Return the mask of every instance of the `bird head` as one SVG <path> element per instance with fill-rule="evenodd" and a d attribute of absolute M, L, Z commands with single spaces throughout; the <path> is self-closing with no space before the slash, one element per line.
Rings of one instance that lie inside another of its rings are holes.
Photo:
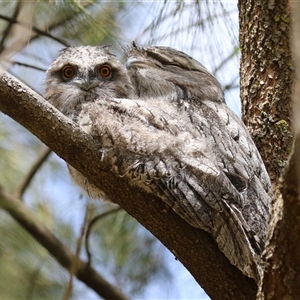
<path fill-rule="evenodd" d="M 133 43 L 127 50 L 127 60 L 126 64 L 131 80 L 137 91 L 140 97 L 147 96 L 157 97 L 158 96 L 169 96 L 187 100 L 208 100 L 224 102 L 224 96 L 222 88 L 220 84 L 214 76 L 200 63 L 191 57 L 184 53 L 169 47 L 152 47 L 142 48 Z"/>
<path fill-rule="evenodd" d="M 131 97 L 133 93 L 133 89 L 125 67 L 120 63 L 112 52 L 109 46 L 82 46 L 78 47 L 69 47 L 62 50 L 57 58 L 53 62 L 47 72 L 45 86 L 45 98 L 56 107 L 60 110 L 67 109 L 72 109 L 76 104 L 88 101 L 93 101 L 98 98 L 112 97 L 113 98 L 126 98 Z M 64 103 L 60 103 L 63 99 Z"/>

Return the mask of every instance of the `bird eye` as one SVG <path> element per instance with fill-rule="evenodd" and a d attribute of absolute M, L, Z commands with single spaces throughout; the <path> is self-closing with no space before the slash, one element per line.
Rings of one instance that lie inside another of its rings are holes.
<path fill-rule="evenodd" d="M 70 66 L 66 66 L 62 69 L 62 73 L 65 79 L 70 79 L 74 77 L 76 72 L 74 68 L 75 67 Z"/>
<path fill-rule="evenodd" d="M 111 74 L 111 67 L 107 65 L 104 65 L 100 67 L 99 70 L 99 75 L 104 78 L 108 78 Z"/>

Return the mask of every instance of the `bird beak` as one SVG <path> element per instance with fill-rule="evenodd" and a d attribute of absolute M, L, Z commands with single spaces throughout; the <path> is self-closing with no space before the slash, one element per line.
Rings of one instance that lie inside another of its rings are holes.
<path fill-rule="evenodd" d="M 80 88 L 87 91 L 95 87 L 99 84 L 97 81 L 91 81 L 87 79 L 83 81 L 78 81 L 74 83 Z"/>

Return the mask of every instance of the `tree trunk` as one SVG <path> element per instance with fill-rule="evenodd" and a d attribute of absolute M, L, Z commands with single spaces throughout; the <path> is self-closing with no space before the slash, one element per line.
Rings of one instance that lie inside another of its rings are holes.
<path fill-rule="evenodd" d="M 289 35 L 290 23 L 288 0 L 258 0 L 248 0 L 250 1 L 239 0 L 239 7 L 240 36 L 241 57 L 240 75 L 241 79 L 241 93 L 243 116 L 243 120 L 248 128 L 261 154 L 273 183 L 277 184 L 281 173 L 291 149 L 292 142 L 291 125 L 291 97 L 292 81 L 293 77 L 291 69 L 291 56 L 289 44 Z"/>
<path fill-rule="evenodd" d="M 242 54 L 241 67 L 241 91 L 243 107 L 244 119 L 260 151 L 265 162 L 274 186 L 274 193 L 267 245 L 263 255 L 265 263 L 264 276 L 256 299 L 298 299 L 300 282 L 300 229 L 299 172 L 296 167 L 299 166 L 300 140 L 297 136 L 293 147 L 292 144 L 291 113 L 293 74 L 291 67 L 292 63 L 290 47 L 290 10 L 288 1 L 245 1 L 239 0 L 240 18 L 240 37 Z M 300 9 L 298 2 L 293 2 L 292 12 L 293 20 L 299 19 Z M 296 82 L 296 90 L 295 95 L 299 94 L 300 88 L 300 83 Z M 292 148 L 294 149 L 287 164 L 287 158 Z M 299 56 L 300 46 L 293 50 Z M 299 35 L 294 34 L 295 39 L 298 43 Z M 298 34 L 300 31 L 300 19 L 299 21 Z M 282 171 L 285 166 L 285 170 L 280 178 Z M 300 68 L 300 61 L 297 66 Z"/>

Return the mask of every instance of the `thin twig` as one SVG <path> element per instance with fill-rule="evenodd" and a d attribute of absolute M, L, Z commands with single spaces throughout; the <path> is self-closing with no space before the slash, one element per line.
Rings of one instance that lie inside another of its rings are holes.
<path fill-rule="evenodd" d="M 82 226 L 81 225 L 80 235 L 78 239 L 77 238 L 77 243 L 74 262 L 73 260 L 72 265 L 72 266 L 70 270 L 70 275 L 69 280 L 62 297 L 62 300 L 68 300 L 71 298 L 73 286 L 73 280 L 78 268 L 78 265 L 80 254 L 82 243 L 87 230 L 88 221 L 89 215 L 90 212 L 88 207 L 87 206 L 86 210 Z"/>
<path fill-rule="evenodd" d="M 0 207 L 10 214 L 22 227 L 24 229 L 56 259 L 58 263 L 69 271 L 71 270 L 72 262 L 76 259 L 74 254 L 49 230 L 44 226 L 42 222 L 38 220 L 36 214 L 30 211 L 20 200 L 0 189 Z M 78 267 L 74 275 L 81 281 L 96 292 L 100 296 L 105 299 L 126 300 L 127 298 L 115 287 L 108 282 L 91 266 L 87 263 L 78 258 Z"/>
<path fill-rule="evenodd" d="M 239 49 L 237 46 L 228 54 L 229 55 L 225 58 L 224 58 L 222 62 L 212 70 L 212 73 L 215 74 L 224 67 L 225 64 L 232 61 L 232 58 L 237 55 L 238 55 Z"/>
<path fill-rule="evenodd" d="M 0 54 L 3 51 L 4 47 L 5 40 L 6 40 L 10 33 L 13 23 L 11 22 L 9 22 L 7 26 L 3 31 L 2 40 L 1 38 L 0 45 Z M 20 0 L 17 5 L 13 15 L 13 19 L 17 19 L 18 13 L 19 15 L 20 7 L 20 2 L 21 4 Z"/>
<path fill-rule="evenodd" d="M 43 149 L 35 163 L 33 164 L 27 174 L 26 174 L 16 190 L 17 192 L 17 197 L 21 199 L 25 191 L 29 185 L 32 179 L 36 173 L 48 157 L 52 151 L 50 148 L 46 147 L 47 148 Z"/>
<path fill-rule="evenodd" d="M 116 207 L 101 214 L 93 218 L 89 224 L 88 225 L 88 226 L 85 239 L 85 246 L 86 252 L 88 259 L 88 264 L 91 264 L 92 255 L 89 249 L 89 238 L 92 228 L 95 224 L 97 222 L 105 217 L 122 209 L 121 207 Z"/>
<path fill-rule="evenodd" d="M 38 34 L 48 37 L 54 40 L 67 47 L 68 47 L 71 45 L 62 39 L 57 37 L 56 37 L 49 33 L 45 31 L 38 28 L 31 24 L 23 22 L 19 22 L 17 19 L 5 16 L 0 14 L 0 19 L 2 19 L 11 23 L 13 23 L 23 27 L 28 27 L 26 28 L 30 29 Z"/>
<path fill-rule="evenodd" d="M 46 69 L 42 68 L 32 65 L 24 63 L 18 61 L 14 61 L 8 60 L 10 61 L 6 61 L 8 62 L 15 65 L 18 65 L 34 69 L 39 71 L 46 72 Z"/>
<path fill-rule="evenodd" d="M 62 14 L 62 19 L 53 21 L 52 22 L 52 18 L 50 23 L 48 23 L 44 24 L 44 28 L 47 28 L 49 32 L 61 26 L 64 27 L 66 26 L 66 22 L 69 22 L 83 11 L 79 10 L 75 11 L 70 9 L 69 10 L 65 10 L 63 16 Z M 81 7 L 86 9 L 91 6 L 94 5 L 95 0 L 91 0 L 93 1 L 85 1 L 80 3 Z M 32 35 L 29 40 L 28 43 L 29 43 L 38 38 L 38 35 Z"/>
<path fill-rule="evenodd" d="M 30 276 L 29 280 L 29 284 L 25 299 L 27 300 L 31 300 L 33 298 L 33 294 L 36 283 L 39 275 L 40 275 L 41 271 L 44 261 L 44 259 L 40 259 L 40 260 L 37 267 L 34 271 L 32 275 Z"/>

